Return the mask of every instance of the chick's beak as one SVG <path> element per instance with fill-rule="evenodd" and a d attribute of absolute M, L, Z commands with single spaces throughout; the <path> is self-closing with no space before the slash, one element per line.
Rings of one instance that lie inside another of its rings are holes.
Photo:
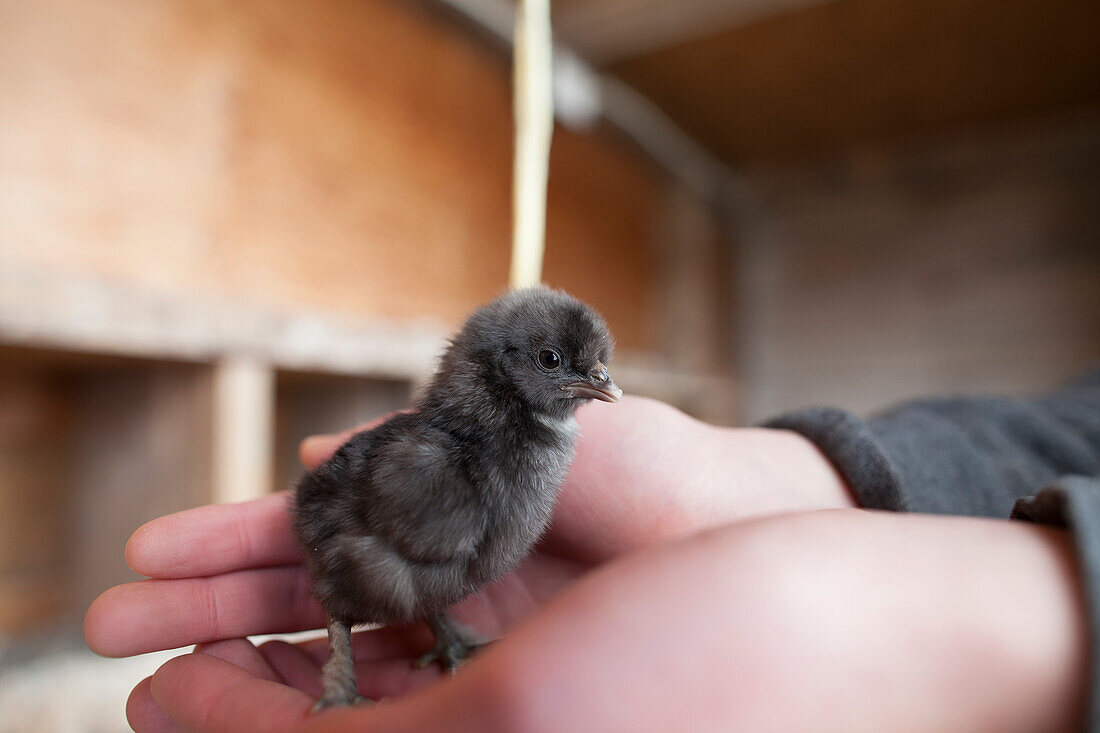
<path fill-rule="evenodd" d="M 597 362 L 596 366 L 589 372 L 587 380 L 574 382 L 564 386 L 563 389 L 575 397 L 582 397 L 591 398 L 610 403 L 618 402 L 622 395 L 622 390 L 618 387 L 610 376 L 604 364 Z"/>

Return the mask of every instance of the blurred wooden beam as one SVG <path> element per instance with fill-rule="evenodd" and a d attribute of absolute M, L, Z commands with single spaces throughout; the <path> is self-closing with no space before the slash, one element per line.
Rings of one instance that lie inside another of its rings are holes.
<path fill-rule="evenodd" d="M 556 32 L 572 47 L 594 65 L 604 65 L 645 54 L 796 7 L 818 3 L 824 0 L 576 0 L 555 5 Z"/>
<path fill-rule="evenodd" d="M 553 80 L 555 109 L 559 120 L 566 126 L 583 131 L 589 130 L 601 118 L 624 134 L 662 168 L 687 186 L 698 196 L 715 205 L 722 205 L 736 180 L 733 172 L 720 162 L 710 151 L 687 134 L 671 117 L 636 90 L 612 75 L 600 73 L 575 51 L 567 34 L 557 29 L 554 34 L 565 43 L 555 43 Z M 456 11 L 492 37 L 506 45 L 512 44 L 515 4 L 513 0 L 431 0 L 436 4 Z M 555 19 L 562 13 L 559 5 L 554 5 Z M 555 177 L 551 175 L 551 189 Z"/>
<path fill-rule="evenodd" d="M 244 501 L 262 496 L 273 489 L 275 390 L 274 372 L 269 365 L 255 358 L 244 356 L 229 356 L 216 365 L 214 376 L 213 449 L 213 486 L 214 500 L 219 503 Z"/>
<path fill-rule="evenodd" d="M 71 584 L 67 582 L 65 563 L 72 549 L 72 540 L 64 507 L 70 497 L 67 488 L 69 435 L 72 428 L 71 412 L 66 393 L 56 379 L 9 364 L 0 357 L 0 492 L 0 637 L 40 626 L 70 605 L 73 596 Z"/>
<path fill-rule="evenodd" d="M 859 145 L 878 145 L 1015 119 L 1036 118 L 1100 104 L 1100 4 L 1093 0 L 921 0 L 831 0 L 728 28 L 718 25 L 705 37 L 613 64 L 608 70 L 657 103 L 675 122 L 736 171 L 756 162 L 788 162 Z"/>
<path fill-rule="evenodd" d="M 101 276 L 59 271 L 54 268 L 6 261 L 0 268 L 0 342 L 19 346 L 191 362 L 214 362 L 227 353 L 249 353 L 279 368 L 416 380 L 429 372 L 448 329 L 442 324 L 428 320 L 395 320 L 359 318 L 298 307 L 291 312 L 278 311 L 253 303 L 199 295 L 169 295 L 131 286 Z"/>
<path fill-rule="evenodd" d="M 79 352 L 182 362 L 221 363 L 227 355 L 244 354 L 277 370 L 396 379 L 419 385 L 432 373 L 448 332 L 444 325 L 427 321 L 358 320 L 304 309 L 292 314 L 269 310 L 255 304 L 197 296 L 154 294 L 91 275 L 79 275 L 27 264 L 6 263 L 0 269 L 0 357 L 4 357 L 3 345 L 40 350 Z M 710 391 L 717 377 L 732 394 L 733 380 L 704 373 L 691 374 L 661 350 L 618 349 L 614 368 L 635 375 L 620 382 L 635 391 L 677 401 L 677 395 L 698 395 Z M 577 291 L 598 286 L 600 270 L 590 268 L 572 275 Z M 569 178 L 558 181 L 575 196 L 588 196 L 588 190 Z M 561 281 L 560 260 L 548 259 L 548 281 Z M 262 378 L 255 376 L 243 389 L 257 390 Z M 617 265 L 628 273 L 635 264 L 626 259 Z"/>

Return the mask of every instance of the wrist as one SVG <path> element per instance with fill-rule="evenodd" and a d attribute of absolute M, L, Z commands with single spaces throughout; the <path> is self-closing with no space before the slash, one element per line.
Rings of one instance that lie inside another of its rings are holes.
<path fill-rule="evenodd" d="M 852 679 L 864 679 L 858 694 L 882 707 L 881 730 L 929 730 L 1066 731 L 1078 729 L 1083 714 L 1086 678 L 1086 617 L 1078 567 L 1065 532 L 1004 521 L 860 511 L 806 515 L 793 521 L 804 526 L 781 537 L 783 542 L 800 544 L 792 582 L 804 589 L 818 584 L 829 590 L 816 600 L 804 599 L 816 611 L 818 640 L 832 638 L 832 675 L 847 666 Z"/>
<path fill-rule="evenodd" d="M 1062 531 L 1001 521 L 857 511 L 790 515 L 746 523 L 722 532 L 735 542 L 726 553 L 743 615 L 729 621 L 752 644 L 766 644 L 759 669 L 746 668 L 764 701 L 769 684 L 775 683 L 772 703 L 786 699 L 792 719 L 809 716 L 788 729 L 806 729 L 805 723 L 823 706 L 847 709 L 834 720 L 833 729 L 854 729 L 874 718 L 876 730 L 1001 731 L 1065 731 L 1078 730 L 1083 720 L 1087 677 L 1087 624 L 1079 571 L 1068 537 Z"/>
<path fill-rule="evenodd" d="M 951 660 L 969 667 L 969 678 L 983 681 L 986 704 L 981 706 L 982 690 L 975 691 L 974 729 L 1057 731 L 1079 730 L 1083 719 L 1087 677 L 1087 617 L 1077 561 L 1068 535 L 1062 531 L 1016 523 L 1003 523 L 1004 540 L 987 533 L 964 563 L 971 568 L 959 590 L 967 595 L 955 601 L 955 648 L 950 654 Z M 1018 710 L 1004 703 L 1009 700 L 1018 702 Z"/>

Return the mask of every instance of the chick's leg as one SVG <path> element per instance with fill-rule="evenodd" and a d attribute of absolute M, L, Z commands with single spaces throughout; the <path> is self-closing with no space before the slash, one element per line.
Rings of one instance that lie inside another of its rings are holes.
<path fill-rule="evenodd" d="M 434 647 L 416 661 L 416 667 L 422 669 L 437 661 L 447 671 L 452 673 L 479 648 L 488 644 L 489 640 L 484 639 L 471 630 L 455 622 L 444 614 L 434 614 L 425 619 L 435 638 Z"/>
<path fill-rule="evenodd" d="M 322 673 L 323 696 L 313 707 L 314 713 L 329 707 L 350 705 L 367 699 L 358 694 L 355 682 L 355 673 L 351 642 L 351 626 L 328 616 L 328 627 L 329 658 L 323 668 Z"/>

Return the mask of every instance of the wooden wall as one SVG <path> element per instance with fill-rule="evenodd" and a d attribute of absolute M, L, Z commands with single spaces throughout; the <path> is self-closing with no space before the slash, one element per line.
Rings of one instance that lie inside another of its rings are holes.
<path fill-rule="evenodd" d="M 210 0 L 45 0 L 33 3 L 0 0 L 0 194 L 0 261 L 97 275 L 155 292 L 224 296 L 283 309 L 303 308 L 394 319 L 433 317 L 449 324 L 505 287 L 508 268 L 512 132 L 508 59 L 419 5 L 398 0 L 339 0 L 221 3 Z M 552 152 L 546 280 L 592 302 L 607 315 L 620 343 L 628 349 L 654 349 L 654 260 L 650 244 L 662 178 L 637 152 L 602 134 L 583 136 L 559 129 Z"/>
<path fill-rule="evenodd" d="M 74 620 L 107 585 L 137 578 L 126 567 L 120 552 L 127 536 L 139 525 L 150 518 L 211 500 L 211 369 L 195 366 L 103 357 L 78 357 L 58 352 L 37 352 L 0 346 L 0 478 L 0 632 L 22 631 L 56 620 Z"/>
<path fill-rule="evenodd" d="M 124 539 L 143 521 L 190 505 L 242 498 L 285 486 L 298 474 L 296 443 L 308 432 L 341 429 L 406 404 L 410 389 L 430 370 L 442 336 L 471 309 L 506 288 L 511 228 L 512 125 L 509 59 L 448 19 L 411 0 L 332 0 L 223 3 L 215 0 L 0 0 L 0 396 L 7 407 L 0 416 L 0 632 L 76 618 L 97 591 L 133 576 L 121 561 Z M 552 150 L 545 281 L 587 299 L 607 316 L 623 355 L 614 366 L 624 388 L 641 387 L 715 419 L 731 420 L 733 393 L 719 337 L 728 312 L 710 306 L 727 273 L 714 267 L 713 213 L 683 194 L 637 150 L 605 130 L 579 134 L 558 128 Z M 688 230 L 692 256 L 677 268 L 676 239 Z M 657 317 L 684 299 L 676 320 Z"/>
<path fill-rule="evenodd" d="M 136 578 L 120 556 L 120 549 L 136 527 L 152 518 L 211 501 L 212 376 L 209 370 L 198 366 L 135 361 L 59 372 L 68 386 L 74 421 L 71 434 L 60 445 L 68 472 L 61 486 L 63 501 L 52 509 L 64 519 L 63 545 L 67 551 L 63 568 L 68 611 L 85 609 L 104 588 Z"/>
<path fill-rule="evenodd" d="M 740 359 L 747 419 L 757 419 L 806 404 L 835 404 L 865 413 L 909 397 L 945 393 L 1028 392 L 1047 389 L 1100 361 L 1100 111 L 1036 123 L 988 127 L 912 145 L 848 151 L 807 163 L 751 173 L 751 196 L 742 201 Z"/>
<path fill-rule="evenodd" d="M 19 630 L 33 624 L 34 619 L 56 615 L 70 604 L 65 585 L 70 546 L 65 539 L 69 528 L 65 513 L 58 510 L 66 501 L 67 455 L 65 448 L 74 422 L 63 384 L 52 375 L 9 368 L 0 373 L 0 457 L 0 558 L 0 631 Z"/>
<path fill-rule="evenodd" d="M 369 380 L 338 376 L 279 372 L 276 382 L 276 394 L 274 489 L 291 488 L 305 472 L 298 459 L 298 448 L 301 441 L 309 435 L 338 432 L 363 423 L 376 416 L 407 408 L 410 400 L 410 384 L 396 380 Z"/>

